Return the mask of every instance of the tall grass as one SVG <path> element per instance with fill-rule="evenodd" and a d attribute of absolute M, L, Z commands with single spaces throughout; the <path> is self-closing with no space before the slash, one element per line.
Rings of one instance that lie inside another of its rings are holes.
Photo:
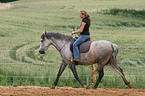
<path fill-rule="evenodd" d="M 0 75 L 0 77 L 1 85 L 6 86 L 20 86 L 31 85 L 44 86 L 48 86 L 50 87 L 54 82 L 56 78 L 57 74 L 57 72 L 52 71 L 54 70 L 58 71 L 59 66 L 58 65 L 56 70 L 56 66 L 50 67 L 45 66 L 43 65 L 39 68 L 34 68 L 29 66 L 29 68 L 25 68 L 26 74 L 25 76 L 24 73 L 24 72 L 16 74 L 15 71 L 19 71 L 15 69 L 11 72 L 6 74 L 6 72 L 2 75 Z M 99 86 L 99 88 L 128 88 L 124 83 L 120 75 L 116 74 L 114 70 L 111 69 L 113 68 L 107 67 L 105 69 L 105 75 L 101 82 Z M 131 82 L 131 83 L 134 87 L 135 88 L 140 88 L 138 89 L 145 88 L 144 82 L 145 84 L 144 76 L 145 72 L 144 71 L 140 71 L 140 72 L 134 67 L 131 68 L 131 66 L 125 66 L 125 68 L 123 67 L 127 80 Z M 71 75 L 71 71 L 68 67 L 60 78 L 58 85 L 59 86 L 71 86 L 77 88 L 82 87 L 76 80 L 73 75 L 72 73 Z M 91 71 L 91 65 L 90 67 L 84 66 L 77 66 L 77 70 L 80 78 L 83 82 L 88 83 L 90 87 L 92 87 L 94 86 L 92 78 L 93 77 L 88 75 Z M 13 72 L 15 73 L 14 77 L 11 73 Z M 139 66 L 140 70 L 141 70 L 145 69 L 140 67 Z M 43 72 L 43 77 L 42 75 L 41 71 L 42 72 Z M 37 67 L 38 65 L 35 65 L 35 67 Z M 6 75 L 11 75 L 10 77 Z M 47 74 L 44 75 L 44 73 L 45 73 Z M 31 68 L 31 70 L 28 69 Z M 48 69 L 48 70 L 45 69 L 49 68 Z M 35 72 L 35 73 L 32 72 L 36 71 Z M 24 65 L 19 65 L 22 66 Z M 51 71 L 50 69 L 51 67 Z"/>

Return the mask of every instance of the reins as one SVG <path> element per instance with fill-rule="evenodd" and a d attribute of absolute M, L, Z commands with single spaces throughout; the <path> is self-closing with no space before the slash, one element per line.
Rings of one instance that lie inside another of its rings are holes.
<path fill-rule="evenodd" d="M 60 53 L 62 49 L 63 49 L 67 42 L 64 42 L 66 43 L 62 46 L 63 47 L 58 50 Z"/>
<path fill-rule="evenodd" d="M 61 51 L 64 47 L 66 45 L 67 41 L 65 43 L 62 47 L 62 48 L 59 49 L 59 47 L 57 47 L 55 43 L 51 40 L 50 39 L 51 44 L 53 44 L 60 53 Z"/>

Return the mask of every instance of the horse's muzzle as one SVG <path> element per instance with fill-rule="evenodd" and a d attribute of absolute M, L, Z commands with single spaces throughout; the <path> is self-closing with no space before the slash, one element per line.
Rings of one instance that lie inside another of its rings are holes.
<path fill-rule="evenodd" d="M 40 55 L 41 54 L 44 54 L 46 52 L 39 50 Z"/>

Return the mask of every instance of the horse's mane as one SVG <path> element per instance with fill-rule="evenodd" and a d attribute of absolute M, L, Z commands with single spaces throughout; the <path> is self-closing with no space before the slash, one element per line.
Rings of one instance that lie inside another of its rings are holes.
<path fill-rule="evenodd" d="M 71 36 L 63 33 L 55 32 L 48 32 L 47 31 L 46 36 L 49 40 L 52 36 L 53 37 L 56 39 L 59 39 L 67 41 L 70 41 L 74 38 Z"/>

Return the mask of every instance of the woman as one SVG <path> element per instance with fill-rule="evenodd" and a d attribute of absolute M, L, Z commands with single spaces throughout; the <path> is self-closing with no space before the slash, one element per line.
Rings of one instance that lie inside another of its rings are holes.
<path fill-rule="evenodd" d="M 87 13 L 87 12 L 83 10 L 81 11 L 80 12 L 80 18 L 82 19 L 81 28 L 77 31 L 73 31 L 72 34 L 79 33 L 80 33 L 81 36 L 74 42 L 73 47 L 73 53 L 74 57 L 73 61 L 79 61 L 80 56 L 79 52 L 78 45 L 82 44 L 83 42 L 90 38 L 89 26 L 91 25 L 91 21 L 90 17 Z"/>

